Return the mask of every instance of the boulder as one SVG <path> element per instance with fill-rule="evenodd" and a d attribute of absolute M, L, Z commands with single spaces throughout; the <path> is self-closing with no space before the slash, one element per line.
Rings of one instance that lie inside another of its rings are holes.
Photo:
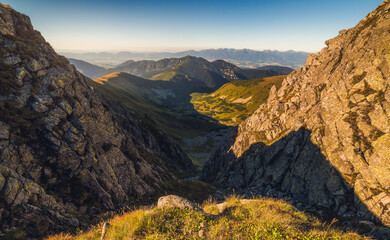
<path fill-rule="evenodd" d="M 159 198 L 158 200 L 157 207 L 160 208 L 172 208 L 189 209 L 199 211 L 203 211 L 203 209 L 198 206 L 194 203 L 182 197 L 176 196 L 178 195 L 167 195 L 169 196 L 164 196 Z"/>

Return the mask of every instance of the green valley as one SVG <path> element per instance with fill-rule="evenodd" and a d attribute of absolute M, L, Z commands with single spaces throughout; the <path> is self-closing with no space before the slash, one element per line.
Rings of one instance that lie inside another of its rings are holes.
<path fill-rule="evenodd" d="M 150 122 L 163 131 L 168 133 L 175 138 L 178 143 L 192 160 L 196 167 L 200 169 L 211 154 L 230 130 L 229 128 L 208 117 L 202 115 L 195 111 L 189 101 L 189 91 L 184 89 L 188 84 L 183 85 L 169 81 L 158 81 L 145 79 L 126 73 L 115 72 L 99 78 L 95 79 L 91 83 L 95 89 L 104 96 L 117 102 L 131 113 L 137 120 Z"/>
<path fill-rule="evenodd" d="M 251 115 L 261 104 L 265 103 L 268 97 L 270 89 L 274 85 L 278 88 L 280 87 L 282 82 L 286 75 L 272 77 L 251 79 L 252 80 L 243 80 L 231 82 L 224 85 L 214 92 L 209 94 L 205 93 L 192 93 L 191 96 L 192 97 L 191 102 L 196 110 L 201 113 L 217 120 L 222 124 L 233 126 L 235 126 L 239 124 Z"/>

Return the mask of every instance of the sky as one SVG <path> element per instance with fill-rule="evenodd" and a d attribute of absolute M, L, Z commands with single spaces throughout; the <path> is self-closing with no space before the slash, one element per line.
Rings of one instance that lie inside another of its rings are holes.
<path fill-rule="evenodd" d="M 228 48 L 262 50 L 266 49 L 284 51 L 290 50 L 299 51 L 317 52 L 323 48 L 325 40 L 335 37 L 339 30 L 353 27 L 380 4 L 383 0 L 223 0 L 70 0 L 0 0 L 3 4 L 8 4 L 16 10 L 29 16 L 35 29 L 41 32 L 47 41 L 58 51 L 137 51 L 141 52 L 162 51 L 179 51 L 192 49 L 197 50 L 215 48 Z"/>

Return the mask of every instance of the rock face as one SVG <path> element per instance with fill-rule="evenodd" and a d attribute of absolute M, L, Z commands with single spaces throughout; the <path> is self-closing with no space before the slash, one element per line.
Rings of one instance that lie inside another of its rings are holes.
<path fill-rule="evenodd" d="M 190 173 L 195 170 L 189 159 L 170 137 L 159 131 L 151 124 L 133 121 L 129 114 L 114 103 L 104 100 L 98 96 L 89 84 L 88 79 L 78 72 L 64 57 L 58 56 L 38 32 L 33 30 L 29 18 L 8 7 L 0 5 L 0 223 L 0 233 L 25 232 L 28 237 L 39 237 L 43 235 L 84 226 L 88 219 L 105 210 L 113 210 L 138 201 L 149 201 L 156 198 L 171 185 L 178 182 L 173 172 Z"/>
<path fill-rule="evenodd" d="M 387 225 L 390 225 L 390 147 L 390 2 L 386 1 L 353 28 L 341 31 L 339 36 L 326 42 L 327 46 L 318 53 L 309 56 L 304 67 L 290 74 L 284 81 L 278 92 L 275 87 L 271 90 L 267 103 L 262 105 L 255 113 L 239 126 L 237 134 L 231 137 L 204 167 L 203 178 L 223 186 L 239 189 L 257 188 L 262 194 L 271 192 L 292 198 L 307 205 L 330 210 L 341 216 L 368 216 L 373 215 Z"/>

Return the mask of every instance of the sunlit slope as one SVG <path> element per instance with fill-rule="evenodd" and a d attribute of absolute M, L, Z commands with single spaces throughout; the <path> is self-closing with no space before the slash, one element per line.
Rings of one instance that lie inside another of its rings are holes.
<path fill-rule="evenodd" d="M 132 113 L 140 118 L 144 118 L 146 116 L 154 121 L 160 128 L 176 137 L 185 137 L 195 135 L 199 129 L 207 131 L 217 125 L 210 122 L 192 115 L 192 114 L 185 111 L 180 112 L 168 106 L 166 98 L 171 96 L 175 96 L 175 91 L 170 88 L 163 83 L 149 80 L 125 73 L 112 73 L 97 79 L 94 79 L 95 83 L 94 86 L 99 92 L 105 96 L 115 100 L 132 112 Z M 193 129 L 195 125 L 198 129 Z"/>
<path fill-rule="evenodd" d="M 196 110 L 202 114 L 209 116 L 219 121 L 220 123 L 228 125 L 237 125 L 243 121 L 248 117 L 262 104 L 267 100 L 271 88 L 274 84 L 278 88 L 280 87 L 282 82 L 286 75 L 285 75 L 270 77 L 236 81 L 226 84 L 211 94 L 199 93 L 195 93 L 191 94 L 191 102 Z"/>
<path fill-rule="evenodd" d="M 349 240 L 356 239 L 371 239 L 350 231 L 344 232 L 331 224 L 322 223 L 316 218 L 296 209 L 291 205 L 281 200 L 262 198 L 246 200 L 235 197 L 231 197 L 221 204 L 206 202 L 202 205 L 204 212 L 186 209 L 170 208 L 143 208 L 116 216 L 109 221 L 110 225 L 105 232 L 104 239 L 108 240 L 125 239 L 268 239 L 272 240 L 279 239 L 295 239 L 310 240 L 341 239 Z M 87 232 L 81 232 L 75 236 L 64 234 L 50 237 L 45 240 L 80 240 L 101 239 L 103 223 L 92 228 Z"/>
<path fill-rule="evenodd" d="M 152 121 L 157 127 L 173 136 L 191 159 L 196 167 L 200 169 L 220 142 L 223 137 L 218 135 L 226 133 L 225 126 L 221 125 L 216 121 L 200 114 L 194 109 L 190 103 L 190 99 L 189 92 L 184 89 L 189 85 L 166 81 L 154 81 L 145 79 L 126 73 L 121 73 L 115 72 L 94 80 L 93 85 L 96 90 L 101 94 L 120 103 L 125 108 L 131 112 L 136 118 L 142 121 Z"/>

